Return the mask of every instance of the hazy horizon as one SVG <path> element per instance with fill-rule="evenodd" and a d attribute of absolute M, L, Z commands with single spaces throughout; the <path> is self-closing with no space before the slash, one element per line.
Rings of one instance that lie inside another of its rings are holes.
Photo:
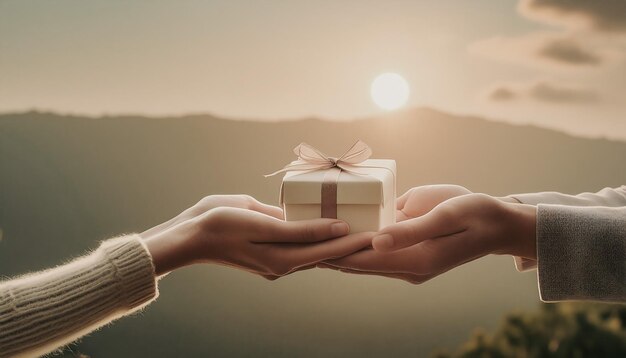
<path fill-rule="evenodd" d="M 120 118 L 131 117 L 154 118 L 173 118 L 171 119 L 190 117 L 205 116 L 223 120 L 276 123 L 277 122 L 289 122 L 305 120 L 316 120 L 334 122 L 349 122 L 367 120 L 377 118 L 386 118 L 390 120 L 408 115 L 414 112 L 427 111 L 451 115 L 460 119 L 469 118 L 473 118 L 491 122 L 507 124 L 514 126 L 529 126 L 553 131 L 565 134 L 573 137 L 593 139 L 603 139 L 619 141 L 626 141 L 626 133 L 614 132 L 609 134 L 601 133 L 591 133 L 564 129 L 558 126 L 543 126 L 532 122 L 516 121 L 512 121 L 484 116 L 468 114 L 456 113 L 431 107 L 421 106 L 423 107 L 415 107 L 389 112 L 383 112 L 377 115 L 368 115 L 345 118 L 333 118 L 313 115 L 287 118 L 265 118 L 243 117 L 231 117 L 210 112 L 194 112 L 167 114 L 125 113 L 105 113 L 100 115 L 71 112 L 66 112 L 34 108 L 21 111 L 12 111 L 0 112 L 0 116 L 7 116 L 17 114 L 37 113 L 58 115 L 59 116 L 93 118 Z"/>

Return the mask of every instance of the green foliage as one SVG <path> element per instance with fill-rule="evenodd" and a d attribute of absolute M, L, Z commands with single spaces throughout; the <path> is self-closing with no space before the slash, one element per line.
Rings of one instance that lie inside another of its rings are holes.
<path fill-rule="evenodd" d="M 476 330 L 468 341 L 454 354 L 439 352 L 431 355 L 436 358 L 489 358 L 512 357 L 518 358 L 535 357 L 626 357 L 626 305 L 590 303 L 561 303 L 557 304 L 543 304 L 538 312 L 508 314 L 494 334 L 490 335 L 480 330 Z"/>

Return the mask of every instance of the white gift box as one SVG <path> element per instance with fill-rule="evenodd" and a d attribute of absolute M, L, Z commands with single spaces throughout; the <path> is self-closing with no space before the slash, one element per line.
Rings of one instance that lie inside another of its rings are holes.
<path fill-rule="evenodd" d="M 368 159 L 350 166 L 348 171 L 335 167 L 310 171 L 287 171 L 283 179 L 280 201 L 284 209 L 285 219 L 289 221 L 311 219 L 323 217 L 335 217 L 348 223 L 352 233 L 370 231 L 378 231 L 386 226 L 395 223 L 396 206 L 395 202 L 396 194 L 396 164 L 394 160 L 378 159 Z M 331 204 L 330 216 L 322 214 Z"/>

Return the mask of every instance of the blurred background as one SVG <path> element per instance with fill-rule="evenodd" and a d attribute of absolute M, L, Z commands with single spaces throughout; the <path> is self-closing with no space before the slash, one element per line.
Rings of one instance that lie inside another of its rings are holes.
<path fill-rule="evenodd" d="M 162 1 L 104 2 L 0 0 L 0 275 L 8 277 L 57 265 L 96 247 L 99 241 L 121 233 L 141 231 L 168 219 L 209 193 L 244 193 L 277 205 L 280 179 L 262 177 L 294 159 L 291 149 L 303 140 L 334 156 L 342 153 L 358 138 L 372 146 L 375 158 L 392 158 L 398 162 L 398 193 L 420 184 L 453 183 L 493 195 L 552 190 L 577 193 L 626 184 L 626 149 L 626 7 L 621 0 L 423 1 Z M 490 356 L 514 352 L 520 356 L 571 356 L 574 351 L 603 357 L 626 352 L 625 306 L 597 305 L 540 305 L 535 273 L 516 273 L 512 258 L 492 256 L 463 266 L 419 287 L 378 277 L 351 276 L 313 269 L 272 282 L 218 266 L 197 266 L 174 272 L 160 282 L 161 297 L 140 314 L 120 320 L 56 354 L 66 356 L 166 357 L 175 356 L 425 356 L 443 349 L 453 353 L 484 352 Z"/>

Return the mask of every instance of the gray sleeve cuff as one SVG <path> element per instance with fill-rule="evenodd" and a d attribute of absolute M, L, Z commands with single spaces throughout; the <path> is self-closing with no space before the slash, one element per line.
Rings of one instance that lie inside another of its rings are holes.
<path fill-rule="evenodd" d="M 626 206 L 626 186 L 622 186 L 617 188 L 613 188 L 607 187 L 595 193 L 587 192 L 576 195 L 572 195 L 551 191 L 535 193 L 517 194 L 507 196 L 523 204 L 535 205 L 544 204 L 549 204 L 573 206 L 594 206 L 617 207 Z M 515 257 L 515 263 L 517 270 L 521 272 L 530 270 L 537 267 L 537 261 L 525 258 Z"/>
<path fill-rule="evenodd" d="M 538 274 L 541 299 L 545 301 L 580 300 L 592 300 L 618 302 L 626 302 L 626 208 L 586 207 L 579 207 L 539 204 L 538 208 L 537 223 L 537 244 Z"/>

